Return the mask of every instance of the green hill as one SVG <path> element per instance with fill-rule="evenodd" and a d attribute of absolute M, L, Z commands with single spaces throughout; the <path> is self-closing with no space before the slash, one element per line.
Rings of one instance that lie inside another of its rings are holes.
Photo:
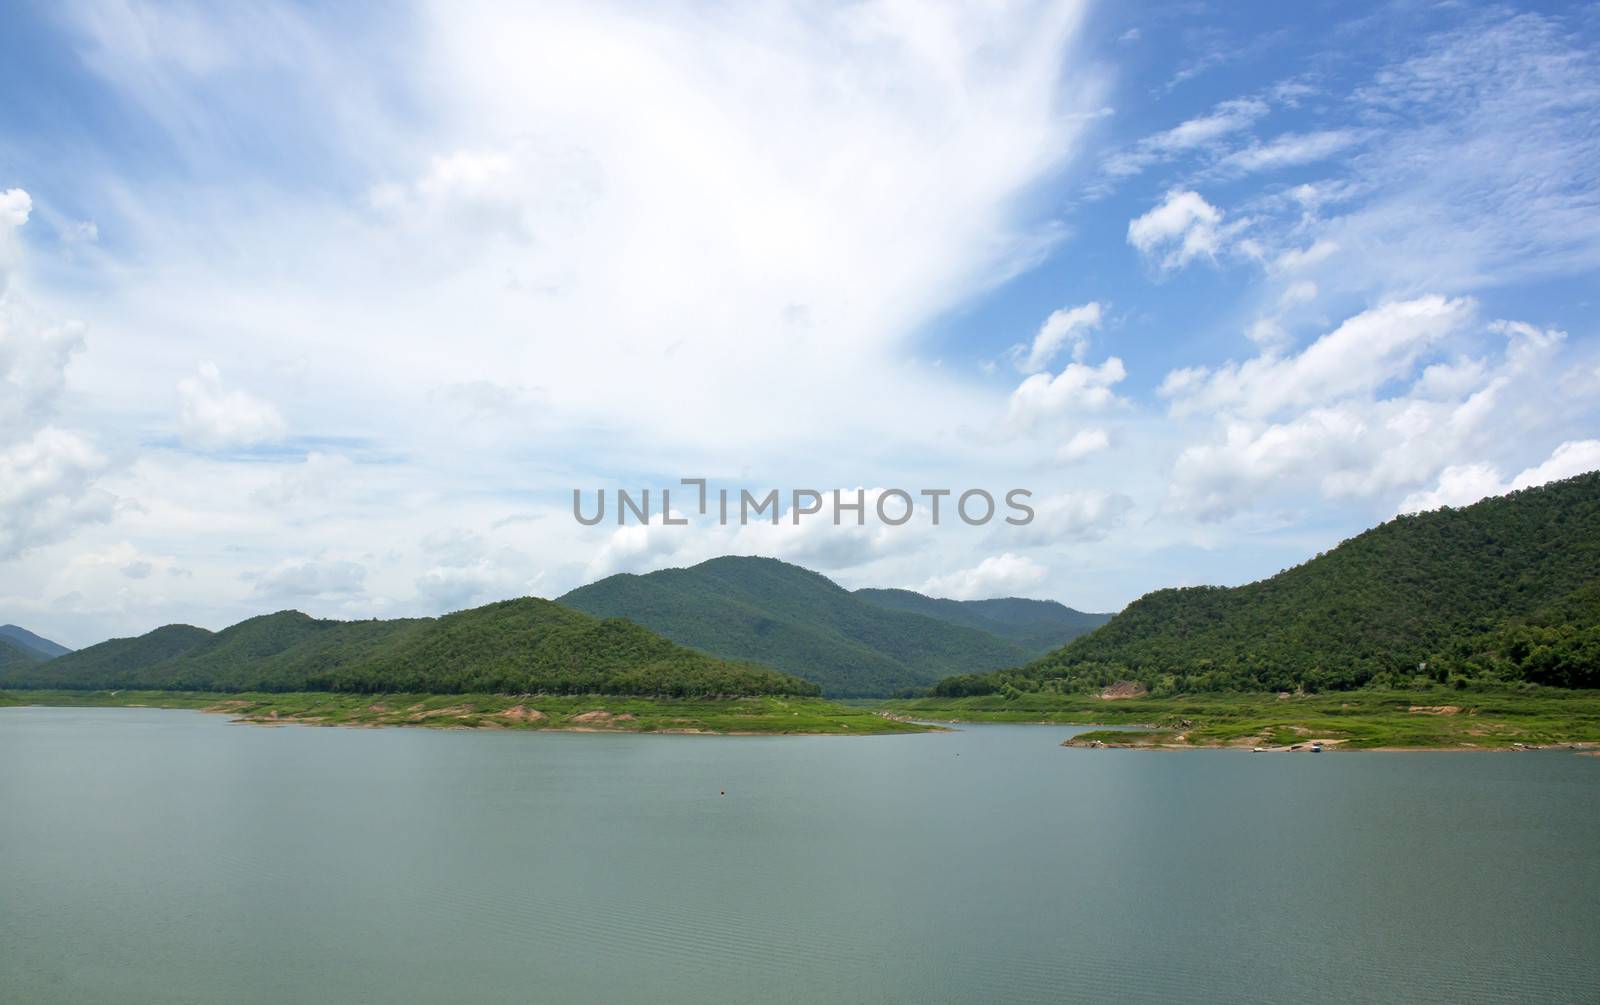
<path fill-rule="evenodd" d="M 73 651 L 68 648 L 18 626 L 8 624 L 0 626 L 0 639 L 20 648 L 34 653 L 47 660 Z"/>
<path fill-rule="evenodd" d="M 71 689 L 143 689 L 211 691 L 328 691 L 462 693 L 473 692 L 698 696 L 707 695 L 815 694 L 815 685 L 758 666 L 719 659 L 681 647 L 637 625 L 617 619 L 600 620 L 544 600 L 525 597 L 431 619 L 379 621 L 323 621 L 292 610 L 250 619 L 217 633 L 187 626 L 168 626 L 136 638 L 111 640 L 47 662 L 0 669 L 0 683 L 12 687 Z"/>
<path fill-rule="evenodd" d="M 1144 596 L 1101 628 L 1020 669 L 941 680 L 934 693 L 947 696 L 1017 690 L 1084 690 L 1119 680 L 1141 681 L 1157 692 L 1221 690 L 1326 690 L 1408 682 L 1420 674 L 1435 680 L 1530 681 L 1584 687 L 1600 687 L 1600 472 L 1464 506 L 1401 517 L 1354 537 L 1327 553 L 1268 579 L 1235 588 L 1164 589 Z"/>
<path fill-rule="evenodd" d="M 1022 646 L 978 629 L 874 603 L 850 593 L 817 573 L 770 558 L 722 557 L 689 568 L 663 570 L 643 575 L 619 574 L 575 590 L 558 599 L 560 603 L 599 616 L 628 618 L 682 644 L 727 658 L 757 661 L 818 683 L 829 696 L 880 696 L 924 687 L 950 673 L 993 669 L 1022 662 L 1031 654 Z"/>
<path fill-rule="evenodd" d="M 44 657 L 35 652 L 20 645 L 7 638 L 0 638 L 0 675 L 12 669 L 21 670 L 32 667 L 45 661 Z"/>
<path fill-rule="evenodd" d="M 1106 623 L 1113 615 L 1081 612 L 1056 602 L 1019 598 L 1005 598 L 961 601 L 930 597 L 910 590 L 865 588 L 853 591 L 854 596 L 879 607 L 913 613 L 990 633 L 1017 644 L 1031 655 L 1042 655 Z"/>

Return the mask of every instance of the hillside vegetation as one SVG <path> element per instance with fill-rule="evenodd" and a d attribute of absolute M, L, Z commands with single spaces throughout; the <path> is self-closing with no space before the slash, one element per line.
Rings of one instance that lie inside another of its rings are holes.
<path fill-rule="evenodd" d="M 0 669 L 0 686 L 71 689 L 147 689 L 224 692 L 346 691 L 365 692 L 608 694 L 660 696 L 816 694 L 816 685 L 759 666 L 720 659 L 679 646 L 637 625 L 618 619 L 598 619 L 544 600 L 523 597 L 432 619 L 348 622 L 315 619 L 294 610 L 253 618 L 217 633 L 189 626 L 167 626 L 137 638 L 112 640 L 48 661 Z"/>
<path fill-rule="evenodd" d="M 1056 602 L 1014 597 L 963 601 L 930 597 L 910 590 L 865 588 L 853 591 L 854 596 L 877 606 L 921 615 L 987 632 L 1017 644 L 1031 655 L 1042 655 L 1106 623 L 1112 614 L 1080 612 Z"/>
<path fill-rule="evenodd" d="M 626 618 L 682 644 L 727 658 L 756 661 L 816 681 L 827 695 L 847 697 L 879 696 L 923 688 L 948 674 L 1016 665 L 1031 656 L 1029 649 L 985 631 L 864 600 L 814 572 L 770 558 L 722 557 L 689 568 L 663 570 L 643 575 L 619 574 L 565 594 L 558 602 L 594 615 Z"/>
<path fill-rule="evenodd" d="M 1143 682 L 1155 694 L 1225 690 L 1319 691 L 1423 682 L 1489 683 L 1525 681 L 1569 687 L 1600 686 L 1600 472 L 1464 506 L 1398 517 L 1275 577 L 1240 587 L 1165 589 L 1144 596 L 1099 629 L 1020 669 L 945 679 L 933 691 L 943 697 L 1035 691 L 1081 691 L 1124 680 Z"/>
<path fill-rule="evenodd" d="M 6 642 L 18 648 L 32 652 L 46 659 L 53 658 L 72 651 L 68 648 L 16 625 L 0 625 L 0 642 Z"/>

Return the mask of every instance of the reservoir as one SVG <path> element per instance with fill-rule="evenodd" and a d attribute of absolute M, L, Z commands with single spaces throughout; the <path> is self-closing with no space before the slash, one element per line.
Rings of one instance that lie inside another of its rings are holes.
<path fill-rule="evenodd" d="M 1070 749 L 1058 745 L 1081 727 L 984 725 L 944 734 L 861 737 L 733 737 L 244 726 L 201 712 L 143 709 L 0 708 L 0 1002 L 532 1001 L 1243 1001 L 1583 1002 L 1600 1000 L 1600 758 L 1569 753 L 1332 753 L 1320 756 Z"/>

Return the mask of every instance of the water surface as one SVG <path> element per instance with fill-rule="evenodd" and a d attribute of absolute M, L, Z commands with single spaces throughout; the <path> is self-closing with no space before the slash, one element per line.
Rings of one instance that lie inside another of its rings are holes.
<path fill-rule="evenodd" d="M 0 709 L 0 1002 L 484 1001 L 1289 1001 L 1575 1002 L 1600 1000 L 1600 759 L 1563 753 L 1270 755 L 1061 749 L 1076 727 L 976 726 L 951 735 L 860 737 L 723 737 L 250 727 L 198 712 L 131 709 Z"/>

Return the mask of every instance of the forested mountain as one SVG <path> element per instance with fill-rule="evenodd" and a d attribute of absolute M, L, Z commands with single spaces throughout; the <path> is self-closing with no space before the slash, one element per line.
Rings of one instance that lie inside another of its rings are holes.
<path fill-rule="evenodd" d="M 1019 598 L 1004 598 L 961 601 L 930 597 L 910 590 L 865 588 L 853 591 L 853 595 L 876 606 L 918 614 L 990 633 L 1017 644 L 1031 655 L 1042 655 L 1108 622 L 1112 614 L 1080 612 L 1056 602 Z"/>
<path fill-rule="evenodd" d="M 1146 595 L 1096 631 L 1020 669 L 941 680 L 934 693 L 953 696 L 1019 690 L 1083 690 L 1118 680 L 1139 680 L 1158 692 L 1222 689 L 1322 690 L 1406 682 L 1419 674 L 1437 680 L 1523 680 L 1567 686 L 1600 687 L 1600 476 L 1598 472 L 1457 508 L 1398 517 L 1294 568 L 1245 587 L 1166 589 Z"/>
<path fill-rule="evenodd" d="M 24 650 L 32 652 L 45 659 L 49 659 L 72 652 L 69 648 L 15 625 L 0 625 L 0 640 L 6 641 Z"/>
<path fill-rule="evenodd" d="M 26 668 L 44 662 L 44 657 L 33 651 L 25 648 L 8 638 L 0 637 L 0 676 L 6 671 L 15 668 Z"/>
<path fill-rule="evenodd" d="M 1028 659 L 1029 651 L 1016 643 L 978 629 L 874 603 L 850 593 L 819 574 L 772 558 L 730 557 L 716 558 L 687 569 L 667 569 L 643 575 L 619 574 L 565 594 L 558 602 L 595 615 L 628 618 L 680 643 L 727 658 L 751 660 L 818 682 L 826 694 L 837 696 L 878 696 L 925 687 L 944 675 L 1016 665 Z"/>
<path fill-rule="evenodd" d="M 111 640 L 50 661 L 0 667 L 0 686 L 39 688 L 395 692 L 593 693 L 678 696 L 707 695 L 816 694 L 816 685 L 758 666 L 719 659 L 679 646 L 637 625 L 618 619 L 598 619 L 544 600 L 523 597 L 431 619 L 333 622 L 290 611 L 250 619 L 217 633 L 182 625 L 167 626 L 137 638 Z"/>

